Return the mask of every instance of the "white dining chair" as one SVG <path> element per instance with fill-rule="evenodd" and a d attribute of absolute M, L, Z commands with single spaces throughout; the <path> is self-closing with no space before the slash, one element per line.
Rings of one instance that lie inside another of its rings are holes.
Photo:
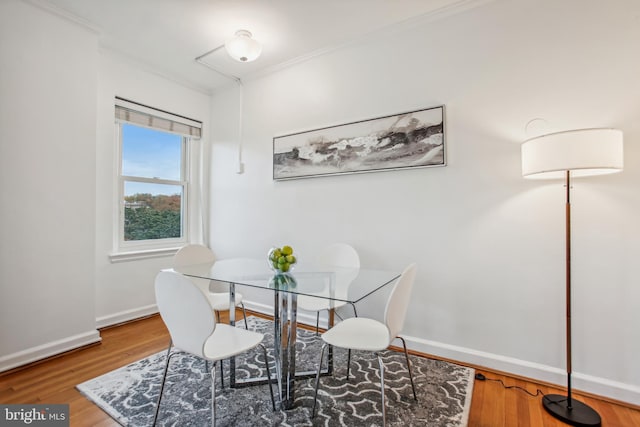
<path fill-rule="evenodd" d="M 319 254 L 316 260 L 318 266 L 353 268 L 355 269 L 360 267 L 360 260 L 357 251 L 350 245 L 343 243 L 335 243 L 325 247 Z M 321 311 L 335 309 L 345 306 L 347 302 L 334 300 L 334 301 L 324 298 L 303 295 L 299 295 L 297 299 L 297 305 L 299 309 L 316 313 L 316 334 L 319 334 L 319 317 Z M 338 286 L 336 297 L 346 299 L 347 296 L 348 286 Z M 357 311 L 355 305 L 351 304 L 353 308 L 354 314 L 357 318 Z M 338 279 L 345 279 L 343 276 Z"/>
<path fill-rule="evenodd" d="M 157 422 L 169 364 L 172 356 L 180 352 L 185 352 L 214 363 L 210 372 L 212 393 L 211 410 L 212 426 L 215 426 L 216 414 L 216 389 L 215 385 L 216 375 L 216 366 L 218 362 L 248 351 L 258 346 L 262 347 L 271 397 L 272 408 L 275 412 L 275 402 L 266 348 L 262 344 L 264 335 L 256 332 L 237 328 L 226 324 L 217 323 L 209 301 L 197 286 L 184 276 L 173 271 L 161 271 L 155 279 L 155 289 L 157 305 L 161 316 L 168 329 L 171 338 L 159 395 L 154 416 L 153 425 Z M 189 417 L 185 413 L 185 420 Z"/>
<path fill-rule="evenodd" d="M 392 288 L 385 308 L 384 323 L 374 319 L 359 317 L 346 319 L 321 335 L 324 342 L 321 352 L 316 375 L 314 401 L 312 413 L 312 418 L 315 417 L 321 367 L 324 353 L 327 345 L 348 349 L 347 370 L 347 381 L 349 377 L 349 373 L 352 350 L 369 351 L 374 353 L 377 357 L 380 369 L 381 396 L 383 425 L 386 425 L 385 395 L 384 388 L 384 365 L 379 352 L 389 347 L 395 338 L 399 338 L 403 344 L 405 358 L 413 392 L 413 398 L 417 400 L 405 339 L 400 335 L 403 328 L 412 289 L 416 273 L 416 264 L 411 264 L 403 272 Z"/>
<path fill-rule="evenodd" d="M 173 257 L 173 268 L 197 264 L 214 263 L 216 259 L 212 250 L 204 245 L 194 244 L 189 244 L 179 249 Z M 219 311 L 226 311 L 230 309 L 230 298 L 228 288 L 226 291 L 212 290 L 212 284 L 210 280 L 192 277 L 188 279 L 196 284 L 207 297 L 213 309 L 216 313 L 217 321 L 220 322 Z M 235 305 L 241 307 L 243 311 L 245 329 L 248 329 L 247 318 L 242 294 L 235 292 Z M 224 286 L 226 284 L 219 283 L 215 285 Z"/>

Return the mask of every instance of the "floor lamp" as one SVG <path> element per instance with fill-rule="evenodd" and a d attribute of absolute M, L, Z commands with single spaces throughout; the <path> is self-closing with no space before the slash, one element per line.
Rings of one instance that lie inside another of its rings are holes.
<path fill-rule="evenodd" d="M 566 206 L 565 213 L 566 229 L 565 233 L 566 249 L 566 263 L 565 267 L 566 281 L 566 349 L 567 395 L 550 394 L 543 397 L 543 406 L 554 417 L 574 426 L 601 426 L 601 420 L 599 414 L 589 406 L 572 398 L 571 375 L 572 371 L 571 328 L 571 215 L 570 208 L 571 178 L 620 172 L 623 167 L 623 136 L 621 131 L 613 129 L 584 129 L 550 134 L 530 139 L 524 142 L 521 147 L 522 161 L 522 173 L 525 178 L 540 179 L 565 179 L 566 191 Z"/>

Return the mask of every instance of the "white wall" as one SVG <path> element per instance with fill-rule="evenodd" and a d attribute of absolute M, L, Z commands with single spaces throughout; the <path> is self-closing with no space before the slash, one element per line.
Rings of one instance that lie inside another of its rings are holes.
<path fill-rule="evenodd" d="M 2 196 L 0 213 L 0 371 L 71 348 L 99 340 L 94 314 L 95 176 L 95 132 L 97 57 L 97 36 L 82 27 L 23 2 L 10 0 L 0 2 L 0 187 Z"/>
<path fill-rule="evenodd" d="M 205 156 L 209 153 L 210 96 L 148 71 L 140 64 L 100 50 L 95 32 L 52 9 L 42 9 L 24 1 L 10 0 L 0 2 L 0 184 L 3 196 L 0 226 L 0 371 L 99 340 L 96 328 L 128 320 L 157 311 L 152 281 L 159 270 L 170 266 L 171 256 L 113 263 L 108 256 L 113 252 L 114 206 L 116 195 L 115 177 L 117 161 L 114 116 L 115 95 L 203 121 L 203 139 L 193 145 L 204 147 Z M 201 225 L 194 214 L 191 232 L 194 242 L 202 239 Z M 198 160 L 194 151 L 194 177 L 198 174 Z M 197 185 L 192 196 L 198 209 Z M 202 208 L 206 210 L 206 196 Z"/>
<path fill-rule="evenodd" d="M 525 139 L 524 124 L 539 116 L 549 121 L 549 131 L 608 125 L 625 131 L 625 170 L 622 174 L 574 182 L 574 378 L 576 387 L 640 404 L 640 341 L 637 278 L 640 230 L 636 218 L 640 208 L 637 189 L 640 98 L 638 46 L 640 5 L 634 1 L 496 1 L 458 14 L 408 23 L 405 27 L 245 83 L 244 149 L 245 175 L 236 174 L 236 90 L 217 94 L 210 109 L 209 98 L 98 49 L 96 33 L 22 1 L 0 1 L 0 183 L 4 200 L 0 209 L 0 370 L 100 339 L 94 327 L 153 311 L 152 276 L 169 263 L 168 257 L 114 264 L 110 263 L 114 184 L 113 96 L 119 95 L 205 121 L 205 134 L 213 127 L 211 241 L 218 256 L 264 256 L 271 245 L 292 244 L 301 257 L 312 257 L 316 247 L 343 240 L 358 248 L 364 265 L 400 269 L 414 259 L 419 265 L 418 281 L 406 328 L 412 348 L 562 384 L 564 363 L 563 298 L 563 185 L 528 181 L 520 177 L 519 142 Z M 275 135 L 442 104 L 446 104 L 448 159 L 447 167 L 278 182 L 271 181 L 271 139 Z M 360 309 L 362 314 L 375 315 L 379 297 Z M 268 295 L 250 295 L 256 303 L 271 304 Z"/>
<path fill-rule="evenodd" d="M 210 128 L 210 96 L 193 90 L 154 73 L 144 70 L 141 65 L 107 51 L 102 51 L 99 58 L 97 142 L 97 203 L 96 280 L 96 315 L 99 326 L 117 323 L 157 311 L 153 286 L 155 276 L 160 269 L 170 267 L 171 256 L 113 263 L 108 256 L 113 252 L 114 206 L 114 195 L 117 190 L 114 172 L 117 159 L 114 118 L 114 101 L 117 96 L 204 122 L 202 141 L 192 144 L 203 144 L 208 152 Z M 194 216 L 192 234 L 194 241 L 201 240 L 202 233 L 196 217 Z M 197 186 L 193 188 L 192 201 L 197 202 Z M 195 167 L 198 162 L 193 149 Z"/>
<path fill-rule="evenodd" d="M 376 35 L 367 40 L 245 83 L 243 156 L 247 172 L 236 175 L 238 92 L 234 89 L 214 95 L 212 115 L 213 129 L 211 243 L 218 256 L 265 256 L 270 245 L 292 244 L 300 257 L 311 257 L 318 247 L 336 241 L 350 242 L 360 252 L 363 265 L 400 270 L 411 261 L 417 261 L 419 272 L 405 331 L 414 349 L 564 385 L 564 190 L 561 182 L 526 181 L 520 175 L 520 142 L 526 139 L 525 124 L 538 116 L 547 120 L 547 132 L 590 127 L 615 127 L 625 131 L 625 171 L 621 174 L 575 181 L 573 188 L 574 278 L 574 387 L 640 404 L 640 323 L 638 275 L 640 197 L 635 186 L 639 176 L 640 59 L 638 55 L 640 3 L 632 0 L 500 1 L 447 16 L 408 23 L 404 29 Z M 271 178 L 272 136 L 422 108 L 446 104 L 447 167 L 274 182 Z M 268 305 L 271 297 L 245 290 L 256 302 Z M 378 301 L 372 301 L 361 313 L 374 315 Z"/>

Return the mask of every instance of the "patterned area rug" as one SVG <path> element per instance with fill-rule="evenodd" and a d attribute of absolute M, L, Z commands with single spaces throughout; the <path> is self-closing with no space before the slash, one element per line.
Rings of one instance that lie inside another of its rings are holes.
<path fill-rule="evenodd" d="M 321 376 L 317 413 L 314 419 L 310 418 L 313 401 L 314 379 L 296 380 L 295 405 L 293 410 L 273 412 L 267 385 L 230 389 L 228 379 L 228 362 L 224 363 L 225 377 L 225 388 L 221 389 L 219 370 L 217 375 L 216 420 L 218 426 L 382 426 L 378 361 L 372 353 L 353 352 L 350 381 L 346 381 L 346 350 L 334 349 L 334 376 Z M 413 398 L 403 353 L 385 351 L 383 355 L 385 366 L 385 391 L 388 426 L 440 426 L 455 427 L 467 425 L 475 370 L 445 362 L 410 355 L 418 399 L 417 403 Z M 78 385 L 79 391 L 124 426 L 151 426 L 163 371 L 166 351 L 164 351 Z M 179 354 L 172 357 L 160 411 L 158 424 L 164 426 L 210 426 L 211 378 L 204 361 L 187 354 Z M 322 340 L 314 332 L 298 330 L 296 363 L 298 371 L 316 370 Z M 259 348 L 247 355 L 236 358 L 237 378 L 265 376 L 263 355 Z M 273 322 L 249 316 L 249 328 L 265 334 L 265 346 L 273 342 Z M 278 387 L 274 385 L 277 406 Z"/>

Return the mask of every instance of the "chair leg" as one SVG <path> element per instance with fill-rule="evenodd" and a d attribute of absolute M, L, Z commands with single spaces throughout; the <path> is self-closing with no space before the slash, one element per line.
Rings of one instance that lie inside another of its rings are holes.
<path fill-rule="evenodd" d="M 317 401 L 317 397 L 319 386 L 319 382 L 322 363 L 324 352 L 328 344 L 324 343 L 322 347 L 316 375 L 315 386 L 314 398 L 314 402 L 312 412 L 312 418 L 316 417 L 315 416 L 316 407 Z"/>
<path fill-rule="evenodd" d="M 409 374 L 412 388 L 413 392 L 414 400 L 418 401 L 417 397 L 413 379 L 412 377 L 412 373 L 410 361 L 408 355 L 405 339 L 402 337 L 398 337 L 402 342 L 403 344 L 405 356 L 406 361 Z"/>
<path fill-rule="evenodd" d="M 246 311 L 244 304 L 245 303 L 241 303 L 241 305 L 243 312 L 244 323 L 245 325 L 245 329 L 248 330 L 247 316 Z"/>
<path fill-rule="evenodd" d="M 160 392 L 158 398 L 152 426 L 155 426 L 158 418 L 160 406 L 161 401 L 166 380 L 166 377 L 170 360 L 173 355 L 171 352 L 172 345 L 172 341 L 171 339 L 167 351 L 166 358 L 165 367 L 161 384 Z"/>
<path fill-rule="evenodd" d="M 275 405 L 275 400 L 272 385 L 271 376 L 269 366 L 269 362 L 266 347 L 260 343 L 260 347 L 262 347 L 263 352 L 265 360 L 266 369 L 269 388 L 270 393 L 271 397 L 273 411 L 275 411 L 276 410 Z"/>
<path fill-rule="evenodd" d="M 384 365 L 381 357 L 379 353 L 375 353 L 378 359 L 379 364 L 380 368 L 381 392 L 382 413 L 383 421 L 383 427 L 386 426 L 386 414 L 385 401 L 384 378 Z"/>
<path fill-rule="evenodd" d="M 216 367 L 217 361 L 216 361 L 211 371 L 211 381 L 212 379 L 211 386 L 212 391 L 211 412 L 211 427 L 215 427 L 216 421 L 216 407 L 215 402 L 216 394 L 215 385 L 216 371 Z"/>
<path fill-rule="evenodd" d="M 223 360 L 220 360 L 220 372 L 221 384 L 221 388 L 224 389 L 224 377 L 223 364 L 224 366 Z"/>
<path fill-rule="evenodd" d="M 350 371 L 351 353 L 351 349 L 348 349 L 347 367 L 347 373 L 346 378 L 348 382 L 350 375 Z"/>
<path fill-rule="evenodd" d="M 224 378 L 223 365 L 223 361 L 221 361 L 220 366 L 221 387 L 223 390 L 224 388 Z M 205 370 L 206 372 L 210 372 L 209 365 L 209 360 L 205 359 Z"/>
<path fill-rule="evenodd" d="M 319 311 L 317 311 L 316 328 L 316 336 L 320 335 L 319 334 Z"/>

